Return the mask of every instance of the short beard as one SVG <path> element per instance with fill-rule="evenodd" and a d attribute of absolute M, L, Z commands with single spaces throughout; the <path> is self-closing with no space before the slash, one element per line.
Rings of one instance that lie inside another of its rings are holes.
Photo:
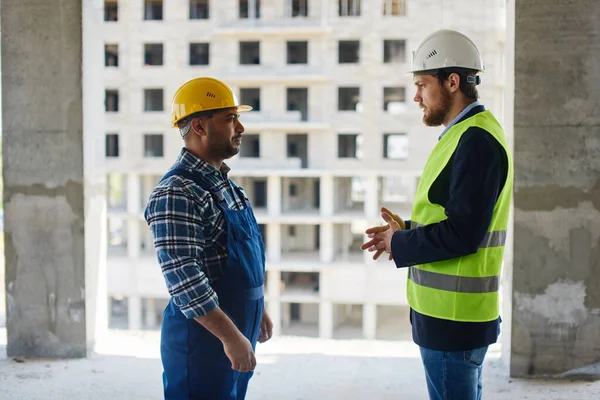
<path fill-rule="evenodd" d="M 429 108 L 427 115 L 423 115 L 423 121 L 426 126 L 430 126 L 434 127 L 442 125 L 444 121 L 450 110 L 452 102 L 451 98 L 450 93 L 444 86 L 441 86 L 440 96 L 438 104 L 435 108 Z"/>

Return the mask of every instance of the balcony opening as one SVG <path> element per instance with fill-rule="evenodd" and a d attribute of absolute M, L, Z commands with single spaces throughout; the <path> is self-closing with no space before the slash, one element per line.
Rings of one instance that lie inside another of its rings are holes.
<path fill-rule="evenodd" d="M 405 341 L 411 341 L 412 339 L 411 325 L 405 323 L 409 319 L 410 307 L 406 306 L 392 305 L 376 305 L 376 340 Z"/>
<path fill-rule="evenodd" d="M 260 19 L 260 15 L 261 1 L 259 0 L 239 0 L 239 19 Z"/>
<path fill-rule="evenodd" d="M 189 5 L 189 20 L 205 19 L 209 19 L 209 0 L 190 0 Z"/>
<path fill-rule="evenodd" d="M 144 111 L 148 112 L 159 111 L 164 111 L 163 89 L 144 89 Z"/>
<path fill-rule="evenodd" d="M 360 41 L 356 40 L 343 40 L 338 42 L 338 60 L 339 64 L 347 64 L 358 63 L 360 58 Z"/>
<path fill-rule="evenodd" d="M 106 134 L 105 139 L 105 156 L 108 157 L 118 157 L 119 155 L 119 135 L 115 133 L 110 133 L 112 134 Z"/>
<path fill-rule="evenodd" d="M 383 107 L 384 111 L 395 113 L 399 112 L 405 107 L 406 99 L 406 89 L 403 87 L 384 87 L 383 94 Z"/>
<path fill-rule="evenodd" d="M 384 63 L 402 63 L 406 62 L 406 40 L 384 40 Z"/>
<path fill-rule="evenodd" d="M 148 158 L 157 157 L 163 157 L 164 153 L 164 142 L 162 134 L 144 134 L 144 157 L 150 157 Z"/>
<path fill-rule="evenodd" d="M 365 181 L 364 177 L 340 177 L 334 179 L 334 209 L 336 213 L 357 213 L 362 214 L 364 211 L 365 187 Z"/>
<path fill-rule="evenodd" d="M 338 111 L 358 111 L 360 102 L 360 87 L 338 87 Z"/>
<path fill-rule="evenodd" d="M 255 208 L 266 208 L 267 204 L 267 182 L 264 180 L 257 180 L 253 182 L 253 200 Z"/>
<path fill-rule="evenodd" d="M 106 90 L 105 91 L 105 111 L 108 112 L 118 112 L 119 110 L 119 91 L 117 90 L 112 89 L 108 89 Z"/>
<path fill-rule="evenodd" d="M 338 134 L 338 158 L 359 158 L 359 139 L 360 135 L 356 134 Z"/>
<path fill-rule="evenodd" d="M 360 16 L 361 12 L 360 9 L 360 0 L 338 0 L 339 10 L 339 15 L 344 17 L 349 16 Z"/>
<path fill-rule="evenodd" d="M 308 0 L 291 0 L 291 15 L 293 18 L 296 17 L 307 17 L 308 15 Z"/>
<path fill-rule="evenodd" d="M 210 58 L 209 55 L 210 47 L 209 43 L 190 43 L 189 56 L 189 65 L 209 65 Z"/>
<path fill-rule="evenodd" d="M 240 154 L 239 152 L 240 157 L 253 158 L 260 158 L 260 134 L 244 134 L 242 137 L 242 143 L 240 147 Z"/>
<path fill-rule="evenodd" d="M 144 20 L 163 20 L 163 0 L 144 0 Z"/>
<path fill-rule="evenodd" d="M 334 327 L 333 336 L 334 339 L 361 339 L 363 336 L 362 330 L 363 322 L 363 309 L 362 305 L 354 304 L 333 304 L 333 322 Z"/>
<path fill-rule="evenodd" d="M 406 0 L 382 0 L 383 11 L 383 15 L 394 16 L 406 16 Z"/>
<path fill-rule="evenodd" d="M 163 44 L 159 43 L 155 43 L 153 44 L 144 44 L 144 64 L 147 66 L 163 66 Z"/>
<path fill-rule="evenodd" d="M 118 21 L 118 1 L 116 0 L 105 0 L 104 3 L 104 21 L 109 22 L 114 22 Z"/>
<path fill-rule="evenodd" d="M 313 337 L 315 338 L 319 336 L 319 329 L 318 325 L 319 317 L 319 305 L 315 303 L 306 303 L 306 298 L 317 298 L 315 294 L 305 291 L 290 289 L 289 299 L 297 302 L 282 302 L 282 335 L 288 335 L 306 337 Z M 308 300 L 312 302 L 317 300 Z"/>
<path fill-rule="evenodd" d="M 405 134 L 384 134 L 384 141 L 383 156 L 385 159 L 406 160 L 409 156 L 409 147 L 408 136 Z"/>
<path fill-rule="evenodd" d="M 119 59 L 118 48 L 118 44 L 105 44 L 105 67 L 118 67 Z"/>
<path fill-rule="evenodd" d="M 320 178 L 301 178 L 291 177 L 289 178 L 283 178 L 282 184 L 281 201 L 281 207 L 282 213 L 300 213 L 304 216 L 319 216 L 320 186 Z M 310 232 L 305 234 L 310 236 Z"/>
<path fill-rule="evenodd" d="M 308 168 L 308 134 L 287 134 L 286 140 L 287 142 L 287 158 L 300 158 L 301 162 L 301 168 Z"/>
<path fill-rule="evenodd" d="M 308 88 L 287 88 L 287 111 L 300 111 L 300 121 L 308 121 Z"/>
<path fill-rule="evenodd" d="M 253 107 L 253 111 L 260 111 L 260 88 L 240 88 L 240 100 L 241 104 L 249 105 Z"/>
<path fill-rule="evenodd" d="M 308 64 L 308 41 L 287 41 L 287 64 Z"/>
<path fill-rule="evenodd" d="M 241 65 L 256 65 L 260 64 L 260 42 L 256 41 L 241 41 L 240 44 L 240 51 L 239 55 L 241 60 L 239 60 Z"/>

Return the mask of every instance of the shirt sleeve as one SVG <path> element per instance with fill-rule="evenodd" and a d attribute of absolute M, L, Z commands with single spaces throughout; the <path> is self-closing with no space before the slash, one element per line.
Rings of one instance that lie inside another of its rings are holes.
<path fill-rule="evenodd" d="M 403 267 L 441 261 L 476 253 L 484 240 L 492 218 L 495 204 L 507 172 L 504 163 L 506 156 L 505 151 L 493 136 L 480 128 L 469 128 L 462 136 L 455 152 L 449 184 L 449 197 L 445 209 L 446 219 L 440 222 L 413 229 L 397 231 L 392 238 L 391 250 L 397 267 Z"/>
<path fill-rule="evenodd" d="M 168 291 L 185 316 L 189 319 L 205 315 L 218 307 L 218 298 L 211 286 L 208 278 L 203 269 L 202 261 L 199 255 L 207 243 L 204 237 L 202 221 L 202 208 L 198 202 L 191 198 L 179 187 L 167 187 L 153 193 L 148 202 L 145 212 L 145 218 L 152 232 L 159 263 L 165 280 Z"/>

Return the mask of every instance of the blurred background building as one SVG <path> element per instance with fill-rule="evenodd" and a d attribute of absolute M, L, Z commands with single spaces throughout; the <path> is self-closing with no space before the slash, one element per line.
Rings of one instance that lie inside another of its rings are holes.
<path fill-rule="evenodd" d="M 480 90 L 482 102 L 501 119 L 503 114 L 505 13 L 503 0 L 487 1 L 485 8 L 464 0 L 448 2 L 432 0 L 152 0 L 104 1 L 106 148 L 108 179 L 108 288 L 111 304 L 111 326 L 135 329 L 157 329 L 168 296 L 143 213 L 150 192 L 176 158 L 183 144 L 176 130 L 169 127 L 171 98 L 184 81 L 199 76 L 216 76 L 231 85 L 241 101 L 255 108 L 240 119 L 246 128 L 240 154 L 229 161 L 232 179 L 246 190 L 252 202 L 267 248 L 266 304 L 275 322 L 275 332 L 325 337 L 399 338 L 408 331 L 405 285 L 406 269 L 398 270 L 386 259 L 375 262 L 360 250 L 366 227 L 380 223 L 379 206 L 385 206 L 407 219 L 420 172 L 442 129 L 423 127 L 420 110 L 413 101 L 414 90 L 409 70 L 412 51 L 423 37 L 441 27 L 459 29 L 477 41 L 487 67 Z"/>

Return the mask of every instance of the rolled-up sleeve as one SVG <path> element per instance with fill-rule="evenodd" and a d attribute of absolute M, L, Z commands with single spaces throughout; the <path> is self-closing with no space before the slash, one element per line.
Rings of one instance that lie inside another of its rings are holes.
<path fill-rule="evenodd" d="M 145 212 L 145 219 L 153 234 L 154 244 L 168 291 L 185 316 L 189 319 L 202 316 L 218 307 L 218 297 L 210 285 L 209 279 L 203 269 L 202 260 L 199 256 L 207 243 L 204 237 L 202 221 L 202 206 L 179 187 L 166 187 L 154 192 L 149 199 Z"/>

